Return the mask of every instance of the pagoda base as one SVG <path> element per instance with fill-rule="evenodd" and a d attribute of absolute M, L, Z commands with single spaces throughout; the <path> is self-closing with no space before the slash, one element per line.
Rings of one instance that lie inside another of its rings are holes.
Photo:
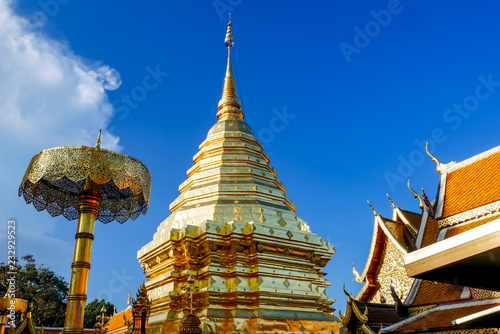
<path fill-rule="evenodd" d="M 335 321 L 332 316 L 326 316 L 324 320 L 302 320 L 278 318 L 273 319 L 253 318 L 201 318 L 202 324 L 200 326 L 205 334 L 235 334 L 240 333 L 273 334 L 277 333 L 298 334 L 310 333 L 311 334 L 325 334 L 340 333 L 342 324 Z M 178 334 L 181 328 L 182 319 L 168 319 L 162 324 L 150 324 L 151 334 Z"/>

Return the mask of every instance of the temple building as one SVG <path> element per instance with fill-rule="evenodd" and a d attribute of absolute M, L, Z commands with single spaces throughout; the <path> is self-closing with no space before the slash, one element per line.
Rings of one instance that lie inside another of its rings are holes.
<path fill-rule="evenodd" d="M 179 186 L 179 196 L 170 205 L 170 216 L 160 223 L 152 240 L 138 251 L 138 259 L 146 273 L 147 281 L 145 285 L 151 304 L 149 323 L 151 333 L 178 333 L 181 321 L 186 317 L 190 298 L 188 278 L 191 274 L 194 278 L 193 311 L 199 318 L 204 333 L 327 333 L 338 332 L 340 327 L 332 314 L 334 299 L 327 297 L 326 289 L 330 284 L 322 270 L 335 252 L 335 248 L 317 234 L 310 231 L 309 225 L 296 215 L 296 204 L 287 196 L 285 187 L 250 127 L 245 121 L 241 102 L 238 98 L 231 63 L 231 49 L 234 44 L 231 22 L 229 23 L 225 41 L 228 51 L 228 57 L 222 97 L 218 105 L 217 121 L 199 147 L 199 151 L 194 157 L 194 165 L 187 172 L 187 180 Z"/>
<path fill-rule="evenodd" d="M 428 152 L 437 165 L 437 170 L 440 176 L 437 197 L 431 203 L 422 189 L 422 196 L 412 191 L 419 200 L 421 214 L 412 213 L 393 207 L 393 221 L 402 223 L 403 233 L 395 233 L 396 229 L 390 227 L 393 223 L 375 213 L 376 226 L 366 268 L 362 275 L 355 275 L 364 285 L 356 298 L 349 297 L 345 314 L 341 315 L 343 324 L 342 333 L 444 333 L 500 333 L 500 285 L 497 273 L 500 263 L 500 156 L 500 146 L 458 163 L 441 164 L 437 158 Z M 388 246 L 388 241 L 394 245 L 391 255 L 376 249 L 383 244 Z M 392 256 L 394 267 L 389 275 L 384 269 L 384 265 Z M 379 236 L 381 230 L 387 238 L 382 242 Z M 378 260 L 376 254 L 382 254 Z M 399 210 L 402 216 L 395 213 Z M 391 275 L 390 282 L 386 278 Z M 385 223 L 385 229 L 380 223 Z"/>

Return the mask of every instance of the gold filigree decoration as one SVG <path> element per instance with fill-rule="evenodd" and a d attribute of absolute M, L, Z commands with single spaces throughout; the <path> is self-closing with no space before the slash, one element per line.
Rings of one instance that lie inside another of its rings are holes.
<path fill-rule="evenodd" d="M 471 293 L 473 298 L 473 300 L 480 300 L 496 298 L 500 298 L 500 292 L 498 291 L 494 291 L 481 289 L 475 288 L 470 288 Z"/>
<path fill-rule="evenodd" d="M 266 219 L 263 214 L 261 214 L 258 219 L 258 220 L 263 223 L 267 220 Z"/>
<path fill-rule="evenodd" d="M 500 212 L 500 201 L 498 201 L 469 211 L 452 216 L 443 219 L 438 221 L 438 224 L 441 228 L 454 225 L 485 216 L 491 214 L 495 213 Z"/>
<path fill-rule="evenodd" d="M 379 286 L 380 291 L 386 298 L 387 304 L 393 304 L 395 303 L 390 290 L 391 283 L 395 283 L 398 294 L 403 302 L 406 300 L 414 281 L 414 279 L 407 276 L 404 264 L 404 255 L 393 243 L 386 239 L 384 250 L 381 258 L 381 262 L 378 270 L 375 276 Z M 370 302 L 377 302 L 377 295 L 373 294 Z"/>
<path fill-rule="evenodd" d="M 28 204 L 32 203 L 38 211 L 47 210 L 52 217 L 62 215 L 70 221 L 78 218 L 79 199 L 83 191 L 85 179 L 89 178 L 98 185 L 101 198 L 99 211 L 97 219 L 104 223 L 108 223 L 114 220 L 122 223 L 129 219 L 135 220 L 141 213 L 145 214 L 149 204 L 151 177 L 149 171 L 142 162 L 123 154 L 104 149 L 81 146 L 68 146 L 48 149 L 42 151 L 33 157 L 20 185 L 18 195 L 23 197 Z"/>
<path fill-rule="evenodd" d="M 286 221 L 282 218 L 281 218 L 276 222 L 282 227 L 283 227 L 287 225 Z"/>
<path fill-rule="evenodd" d="M 432 304 L 434 305 L 429 305 L 417 307 L 413 307 L 408 309 L 409 315 L 409 317 L 416 315 L 433 308 L 437 306 L 436 304 Z"/>

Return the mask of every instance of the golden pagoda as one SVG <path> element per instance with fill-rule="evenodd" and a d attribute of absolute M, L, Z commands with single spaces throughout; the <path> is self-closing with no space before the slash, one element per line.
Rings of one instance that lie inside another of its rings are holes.
<path fill-rule="evenodd" d="M 188 276 L 194 276 L 193 312 L 201 321 L 204 333 L 325 333 L 338 332 L 339 326 L 332 315 L 334 300 L 326 296 L 326 289 L 331 283 L 325 279 L 322 270 L 335 252 L 334 247 L 310 230 L 309 226 L 296 215 L 296 206 L 286 194 L 286 188 L 280 180 L 249 125 L 245 122 L 241 103 L 238 98 L 231 63 L 231 49 L 234 44 L 231 21 L 229 22 L 225 42 L 228 49 L 228 58 L 222 98 L 218 104 L 217 121 L 199 147 L 199 151 L 194 157 L 194 165 L 187 172 L 188 179 L 179 186 L 180 196 L 170 204 L 170 216 L 159 225 L 153 239 L 138 252 L 138 259 L 147 274 L 146 289 L 152 304 L 149 325 L 151 333 L 178 333 L 182 320 L 189 314 Z"/>

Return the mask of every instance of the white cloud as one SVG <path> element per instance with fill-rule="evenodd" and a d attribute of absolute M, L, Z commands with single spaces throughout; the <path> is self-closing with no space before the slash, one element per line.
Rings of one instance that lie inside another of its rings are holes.
<path fill-rule="evenodd" d="M 29 245 L 30 252 L 38 250 L 37 261 L 53 268 L 60 268 L 62 250 L 64 254 L 64 263 L 68 262 L 67 253 L 72 252 L 66 241 L 54 238 L 55 225 L 59 223 L 45 212 L 38 214 L 33 206 L 25 204 L 23 199 L 17 197 L 17 190 L 31 158 L 40 151 L 51 147 L 69 145 L 93 145 L 99 129 L 103 128 L 102 147 L 114 150 L 120 150 L 118 137 L 106 130 L 114 112 L 105 90 L 116 90 L 121 84 L 120 74 L 115 70 L 98 62 L 84 59 L 73 53 L 68 43 L 53 40 L 39 31 L 41 24 L 36 24 L 36 20 L 20 17 L 12 9 L 10 0 L 0 0 L 0 190 L 0 244 L 4 244 L 8 218 L 16 218 L 24 233 L 18 234 L 22 244 Z M 5 261 L 6 253 L 1 253 L 0 262 Z M 77 222 L 71 222 L 75 229 Z M 16 254 L 20 257 L 26 254 Z"/>

